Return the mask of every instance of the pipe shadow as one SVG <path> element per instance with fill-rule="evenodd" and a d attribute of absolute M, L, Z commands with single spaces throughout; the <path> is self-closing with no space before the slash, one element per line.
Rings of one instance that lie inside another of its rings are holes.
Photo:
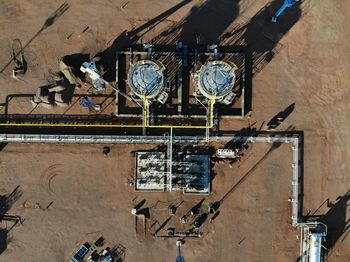
<path fill-rule="evenodd" d="M 6 147 L 8 143 L 0 143 L 0 152 Z"/>
<path fill-rule="evenodd" d="M 194 220 L 192 224 L 191 224 L 195 229 L 200 227 L 204 224 L 207 219 L 209 215 L 208 213 L 203 213 L 199 215 L 198 216 L 195 220 Z"/>
<path fill-rule="evenodd" d="M 167 218 L 159 227 L 155 232 L 153 235 L 154 236 L 156 236 L 168 223 L 171 219 L 172 218 L 171 216 Z"/>
<path fill-rule="evenodd" d="M 189 213 L 192 215 L 196 215 L 198 214 L 203 203 L 205 199 L 203 198 L 198 202 L 200 203 L 198 203 L 189 210 Z"/>
<path fill-rule="evenodd" d="M 142 36 L 146 34 L 150 30 L 163 21 L 168 17 L 184 6 L 193 1 L 191 0 L 184 0 L 179 3 L 156 17 L 134 29 L 130 31 L 125 31 L 120 34 L 113 42 L 111 46 L 95 55 L 96 58 L 99 58 L 99 61 L 104 68 L 115 68 L 116 62 L 116 54 L 118 50 L 124 50 L 129 47 L 136 44 Z M 116 78 L 116 74 L 115 70 L 110 70 L 104 75 L 104 79 L 110 82 L 114 81 Z"/>
<path fill-rule="evenodd" d="M 191 9 L 190 13 L 183 21 L 181 28 L 181 32 L 179 36 L 179 39 L 187 44 L 191 45 L 198 44 L 208 44 L 217 43 L 218 39 L 236 18 L 238 17 L 240 9 L 239 6 L 239 0 L 208 0 L 199 6 L 195 6 Z"/>
<path fill-rule="evenodd" d="M 302 217 L 302 221 L 318 221 L 324 223 L 327 227 L 327 233 L 326 240 L 323 246 L 326 248 L 325 255 L 330 258 L 333 250 L 335 250 L 337 244 L 341 244 L 348 236 L 350 232 L 350 219 L 346 217 L 349 211 L 350 203 L 350 189 L 343 195 L 338 197 L 334 203 L 330 202 L 330 200 L 328 197 L 311 215 L 310 212 Z M 315 215 L 325 204 L 329 209 L 325 214 Z"/>
<path fill-rule="evenodd" d="M 8 212 L 12 207 L 15 202 L 22 196 L 23 192 L 20 188 L 20 186 L 18 186 L 9 194 L 0 196 L 0 214 L 4 214 Z"/>
<path fill-rule="evenodd" d="M 15 55 L 14 53 L 14 57 L 7 62 L 1 70 L 0 73 L 3 73 L 6 68 L 12 63 L 13 59 L 15 59 L 24 49 L 30 45 L 33 40 L 37 37 L 46 29 L 53 25 L 69 8 L 70 7 L 68 3 L 66 2 L 65 2 L 59 6 L 45 21 L 41 28 L 36 32 L 30 40 L 23 46 L 21 50 L 19 50 Z"/>
<path fill-rule="evenodd" d="M 21 197 L 23 193 L 21 189 L 20 191 L 20 186 L 18 186 L 9 194 L 0 196 L 0 222 L 3 221 L 10 221 L 14 222 L 12 226 L 8 229 L 9 228 L 0 228 L 0 254 L 4 252 L 7 248 L 7 247 L 9 240 L 8 234 L 20 221 L 21 225 L 23 222 L 22 218 L 19 216 L 8 215 L 6 214 L 12 207 L 15 202 Z"/>
<path fill-rule="evenodd" d="M 0 228 L 0 255 L 7 249 L 8 241 L 8 231 L 6 229 Z"/>
<path fill-rule="evenodd" d="M 249 127 L 247 128 L 243 128 L 240 130 L 238 132 L 234 137 L 235 138 L 239 137 L 241 139 L 238 141 L 233 141 L 235 142 L 230 141 L 226 143 L 224 147 L 230 149 L 235 150 L 239 152 L 241 152 L 248 149 L 249 147 L 248 140 L 247 142 L 248 137 L 253 136 L 257 136 L 257 132 L 256 128 L 253 128 Z"/>
<path fill-rule="evenodd" d="M 301 16 L 302 10 L 300 2 L 296 3 L 293 7 L 288 9 L 281 19 L 276 23 L 271 23 L 271 18 L 281 5 L 280 1 L 276 0 L 264 7 L 245 24 L 237 26 L 237 25 L 230 29 L 230 26 L 240 13 L 239 1 L 233 0 L 209 0 L 198 6 L 194 6 L 191 10 L 188 16 L 161 33 L 149 42 L 153 44 L 162 45 L 173 45 L 180 41 L 184 42 L 190 46 L 196 45 L 198 47 L 216 43 L 222 46 L 229 47 L 245 47 L 244 50 L 246 56 L 245 69 L 246 74 L 245 85 L 245 91 L 244 112 L 248 112 L 252 110 L 252 76 L 263 68 L 267 64 L 272 61 L 273 57 L 284 47 L 279 43 L 282 38 L 297 22 Z"/>
<path fill-rule="evenodd" d="M 325 214 L 320 217 L 320 221 L 327 225 L 328 233 L 326 239 L 325 246 L 327 249 L 328 253 L 334 248 L 339 241 L 343 242 L 347 236 L 349 232 L 350 226 L 350 219 L 347 219 L 347 213 L 349 212 L 350 202 L 350 189 L 343 195 L 338 197 L 335 203 L 328 203 L 329 210 Z"/>
<path fill-rule="evenodd" d="M 133 207 L 137 210 L 138 210 L 145 204 L 146 200 L 147 199 L 144 199 L 142 200 L 137 204 Z"/>
<path fill-rule="evenodd" d="M 275 0 L 260 10 L 244 25 L 233 28 L 231 32 L 226 32 L 223 36 L 221 41 L 226 44 L 233 45 L 243 45 L 247 46 L 247 51 L 251 59 L 251 65 L 253 74 L 258 72 L 268 63 L 272 60 L 282 47 L 279 43 L 280 41 L 300 19 L 302 14 L 302 1 L 298 2 L 292 7 L 287 10 L 277 23 L 271 22 L 271 18 L 281 6 L 281 0 Z"/>
<path fill-rule="evenodd" d="M 190 11 L 189 15 L 162 32 L 156 37 L 149 42 L 154 44 L 165 45 L 173 45 L 180 41 L 182 41 L 189 45 L 204 45 L 218 43 L 221 36 L 234 20 L 238 17 L 240 9 L 239 6 L 239 0 L 208 0 L 198 6 L 194 6 Z"/>
<path fill-rule="evenodd" d="M 143 215 L 145 219 L 150 219 L 150 213 L 149 208 L 141 208 L 143 209 L 139 209 L 137 212 L 138 215 Z"/>
<path fill-rule="evenodd" d="M 280 147 L 282 143 L 280 142 L 273 142 L 270 148 L 265 154 L 249 171 L 232 187 L 227 192 L 221 199 L 213 204 L 214 205 L 216 205 L 215 211 L 219 210 L 218 209 L 222 204 L 234 191 L 238 189 L 238 188 L 247 178 L 253 174 L 255 170 L 259 167 L 262 162 L 264 162 L 273 151 Z"/>
<path fill-rule="evenodd" d="M 217 213 L 219 209 L 225 200 L 228 199 L 231 194 L 238 189 L 239 186 L 254 173 L 255 170 L 259 167 L 262 162 L 264 162 L 271 153 L 278 148 L 279 148 L 282 143 L 278 142 L 273 142 L 270 148 L 261 159 L 257 162 L 255 164 L 252 168 L 241 177 L 241 179 L 230 188 L 221 199 L 214 202 L 210 204 L 209 209 L 211 213 Z"/>
<path fill-rule="evenodd" d="M 282 124 L 285 119 L 293 112 L 295 107 L 295 103 L 290 104 L 285 110 L 278 112 L 267 124 L 269 130 L 277 128 L 280 124 Z"/>
<path fill-rule="evenodd" d="M 211 222 L 213 221 L 220 215 L 220 211 L 216 211 L 211 218 L 210 217 L 209 223 L 213 223 Z"/>
<path fill-rule="evenodd" d="M 222 45 L 235 46 L 246 46 L 245 50 L 246 58 L 246 75 L 248 75 L 245 84 L 245 97 L 244 112 L 248 112 L 252 110 L 252 101 L 253 97 L 252 88 L 252 77 L 263 69 L 267 64 L 271 62 L 275 55 L 279 53 L 283 47 L 279 42 L 301 18 L 303 8 L 300 2 L 296 3 L 293 7 L 289 8 L 277 23 L 271 22 L 271 18 L 280 7 L 281 5 L 281 0 L 275 0 L 264 7 L 251 18 L 247 23 L 240 25 L 236 25 L 231 29 L 222 35 L 220 42 Z"/>

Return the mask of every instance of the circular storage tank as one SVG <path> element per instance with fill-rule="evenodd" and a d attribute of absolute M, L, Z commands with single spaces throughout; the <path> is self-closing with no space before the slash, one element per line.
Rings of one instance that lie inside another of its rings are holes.
<path fill-rule="evenodd" d="M 236 77 L 235 71 L 236 67 L 228 63 L 221 61 L 211 61 L 202 66 L 199 72 L 198 81 L 198 87 L 200 92 L 206 97 L 210 99 L 214 96 L 216 96 L 216 99 L 221 99 L 230 93 L 234 86 Z"/>
<path fill-rule="evenodd" d="M 164 76 L 163 72 L 165 68 L 161 63 L 148 60 L 142 60 L 133 64 L 130 69 L 128 75 L 128 83 L 132 90 L 136 95 L 140 97 L 144 96 L 149 99 L 157 97 L 164 88 Z"/>

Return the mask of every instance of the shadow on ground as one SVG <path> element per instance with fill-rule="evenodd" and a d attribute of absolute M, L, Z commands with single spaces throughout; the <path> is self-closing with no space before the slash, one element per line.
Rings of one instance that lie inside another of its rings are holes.
<path fill-rule="evenodd" d="M 309 213 L 303 217 L 303 221 L 318 221 L 324 223 L 327 227 L 327 231 L 326 241 L 323 246 L 327 249 L 326 253 L 328 258 L 336 248 L 338 244 L 339 245 L 347 238 L 350 232 L 350 218 L 348 218 L 349 209 L 350 203 L 350 189 L 343 195 L 338 197 L 334 203 L 330 202 L 329 198 L 324 201 L 319 208 L 318 208 L 311 214 Z M 321 215 L 315 215 L 322 206 L 326 205 L 329 209 L 325 214 Z"/>
<path fill-rule="evenodd" d="M 226 45 L 244 45 L 249 55 L 253 73 L 255 73 L 261 70 L 263 66 L 270 62 L 277 53 L 281 50 L 282 46 L 279 42 L 291 29 L 298 21 L 301 18 L 302 12 L 301 2 L 297 3 L 292 7 L 286 10 L 285 12 L 276 23 L 271 23 L 271 18 L 281 6 L 282 1 L 278 0 L 275 0 L 258 11 L 246 24 L 235 26 L 224 34 L 222 36 L 220 42 Z"/>
<path fill-rule="evenodd" d="M 268 129 L 273 129 L 277 128 L 280 124 L 282 124 L 287 117 L 293 112 L 295 107 L 295 103 L 290 104 L 287 108 L 282 111 L 279 112 L 267 123 Z"/>
<path fill-rule="evenodd" d="M 7 229 L 0 228 L 0 255 L 7 249 L 8 239 L 8 233 Z"/>
<path fill-rule="evenodd" d="M 327 225 L 328 233 L 326 239 L 325 247 L 331 251 L 335 247 L 338 242 L 343 242 L 349 233 L 350 225 L 350 219 L 347 219 L 347 214 L 349 210 L 350 190 L 345 194 L 337 198 L 335 203 L 329 203 L 328 205 L 330 208 L 327 213 L 320 217 L 320 221 Z"/>
<path fill-rule="evenodd" d="M 8 212 L 16 201 L 21 197 L 23 193 L 20 189 L 20 186 L 18 186 L 9 194 L 0 196 L 0 214 L 4 214 Z"/>
<path fill-rule="evenodd" d="M 26 48 L 45 30 L 54 24 L 70 7 L 68 3 L 66 2 L 65 2 L 59 6 L 44 22 L 42 26 L 22 48 L 22 49 L 15 53 L 13 58 L 6 63 L 0 71 L 0 73 L 3 73 L 6 68 L 11 64 L 14 58 L 15 58 Z"/>
<path fill-rule="evenodd" d="M 8 143 L 0 143 L 0 152 L 5 148 Z"/>
<path fill-rule="evenodd" d="M 18 222 L 21 222 L 21 218 L 16 216 L 11 216 L 6 214 L 11 208 L 16 201 L 22 196 L 22 191 L 21 191 L 19 186 L 17 186 L 10 194 L 4 195 L 0 195 L 0 222 L 5 221 L 13 221 L 14 223 L 11 228 L 1 228 L 0 226 L 0 254 L 6 250 L 9 239 L 8 234 L 12 229 Z"/>

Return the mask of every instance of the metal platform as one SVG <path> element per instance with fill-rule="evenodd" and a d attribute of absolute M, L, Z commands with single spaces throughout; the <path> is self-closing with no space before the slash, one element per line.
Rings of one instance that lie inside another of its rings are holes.
<path fill-rule="evenodd" d="M 143 60 L 133 63 L 128 74 L 128 81 L 129 85 L 132 89 L 135 94 L 140 97 L 144 97 L 148 99 L 152 99 L 158 96 L 164 88 L 164 76 L 163 72 L 166 68 L 161 63 L 149 60 Z"/>
<path fill-rule="evenodd" d="M 231 92 L 234 86 L 236 78 L 235 71 L 236 67 L 229 64 L 229 63 L 222 61 L 211 61 L 202 66 L 199 72 L 198 88 L 203 95 L 210 99 L 214 96 L 217 99 L 221 99 L 227 95 Z"/>

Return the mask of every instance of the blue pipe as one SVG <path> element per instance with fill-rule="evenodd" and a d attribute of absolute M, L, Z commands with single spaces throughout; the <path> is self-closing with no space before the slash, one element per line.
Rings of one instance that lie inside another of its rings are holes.
<path fill-rule="evenodd" d="M 296 0 L 285 0 L 283 5 L 282 6 L 276 13 L 272 18 L 272 22 L 277 22 L 277 18 L 288 8 L 292 7 L 294 5 L 295 1 Z"/>
<path fill-rule="evenodd" d="M 179 245 L 178 248 L 178 256 L 176 258 L 176 262 L 185 262 L 185 260 L 183 256 L 181 254 L 181 245 Z"/>

